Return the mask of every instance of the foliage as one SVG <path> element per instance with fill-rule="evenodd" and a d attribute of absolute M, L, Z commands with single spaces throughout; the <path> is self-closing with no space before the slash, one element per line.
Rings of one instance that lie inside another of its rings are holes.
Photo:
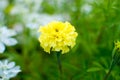
<path fill-rule="evenodd" d="M 120 4 L 119 0 L 44 0 L 39 4 L 41 5 L 36 12 L 40 15 L 42 14 L 53 15 L 61 14 L 63 18 L 63 22 L 67 20 L 73 25 L 74 25 L 78 34 L 75 47 L 71 49 L 69 53 L 62 55 L 61 54 L 61 59 L 63 71 L 63 80 L 103 80 L 103 79 L 105 75 L 108 71 L 112 57 L 112 51 L 114 47 L 113 45 L 114 41 L 120 40 Z M 51 54 L 47 54 L 40 46 L 38 39 L 36 35 L 37 29 L 31 29 L 26 26 L 26 22 L 28 21 L 23 18 L 25 14 L 28 15 L 33 12 L 32 7 L 35 4 L 29 3 L 30 1 L 29 0 L 25 0 L 27 5 L 26 6 L 30 8 L 31 10 L 25 13 L 18 9 L 19 13 L 20 14 L 14 14 L 14 16 L 11 12 L 15 5 L 17 0 L 5 0 L 8 1 L 8 5 L 2 10 L 0 7 L 0 13 L 1 11 L 4 15 L 4 19 L 2 21 L 0 18 L 0 24 L 1 26 L 5 25 L 9 28 L 14 29 L 18 32 L 17 36 L 13 36 L 17 39 L 18 43 L 18 44 L 14 46 L 6 46 L 6 49 L 4 53 L 0 55 L 0 60 L 5 59 L 7 58 L 16 62 L 16 64 L 21 66 L 21 72 L 14 78 L 10 80 L 34 80 L 32 79 L 39 80 L 59 80 L 59 72 L 57 63 L 56 54 L 52 53 Z M 120 68 L 119 65 L 115 66 L 108 80 L 120 80 L 119 72 Z M 37 18 L 43 22 L 47 22 L 48 21 L 43 18 Z M 38 23 L 40 27 L 44 25 Z M 19 1 L 18 4 L 22 5 Z M 28 4 L 31 4 L 31 5 L 28 6 Z M 83 6 L 87 5 L 87 7 Z"/>

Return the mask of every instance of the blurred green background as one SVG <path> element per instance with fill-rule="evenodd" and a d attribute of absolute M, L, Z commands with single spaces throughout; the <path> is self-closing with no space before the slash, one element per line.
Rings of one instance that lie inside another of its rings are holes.
<path fill-rule="evenodd" d="M 109 68 L 112 58 L 112 50 L 114 46 L 114 41 L 119 40 L 120 38 L 120 1 L 118 0 L 0 0 L 0 15 L 1 13 L 0 18 L 0 26 L 6 26 L 9 28 L 16 30 L 18 34 L 14 37 L 19 41 L 17 45 L 11 47 L 7 47 L 4 53 L 0 55 L 0 59 L 4 59 L 7 58 L 16 62 L 16 64 L 21 66 L 22 72 L 21 72 L 14 78 L 10 80 L 60 80 L 59 77 L 59 71 L 56 56 L 57 55 L 53 53 L 49 54 L 45 52 L 44 51 L 40 46 L 40 44 L 38 40 L 38 36 L 40 35 L 38 32 L 38 28 L 48 23 L 48 22 L 56 20 L 61 21 L 68 21 L 73 25 L 74 25 L 78 34 L 75 47 L 68 53 L 61 55 L 61 59 L 63 71 L 63 80 L 103 80 L 103 79 Z M 108 80 L 120 80 L 120 68 L 119 64 L 115 66 Z"/>

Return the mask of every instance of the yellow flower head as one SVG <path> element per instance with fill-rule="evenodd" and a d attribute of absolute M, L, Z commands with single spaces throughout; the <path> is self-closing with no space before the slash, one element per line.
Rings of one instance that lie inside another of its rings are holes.
<path fill-rule="evenodd" d="M 115 44 L 115 49 L 118 49 L 120 52 L 120 41 L 116 41 Z"/>
<path fill-rule="evenodd" d="M 69 48 L 71 48 L 75 45 L 75 41 L 78 34 L 77 35 L 77 31 L 76 33 L 75 30 L 74 26 L 73 26 L 68 22 L 63 23 L 63 22 L 54 21 L 50 23 L 45 26 L 40 27 L 39 31 L 41 34 L 39 38 L 40 44 L 42 48 L 43 46 L 44 51 L 48 52 L 49 54 L 51 49 L 51 51 L 62 51 L 62 55 L 63 54 L 69 51 Z"/>

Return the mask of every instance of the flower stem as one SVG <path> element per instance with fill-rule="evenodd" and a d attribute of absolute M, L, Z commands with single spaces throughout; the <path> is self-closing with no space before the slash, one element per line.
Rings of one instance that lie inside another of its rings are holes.
<path fill-rule="evenodd" d="M 61 52 L 57 52 L 57 60 L 60 73 L 60 80 L 62 80 L 62 66 L 60 58 Z"/>
<path fill-rule="evenodd" d="M 105 76 L 103 80 L 107 80 L 115 64 L 113 60 L 110 67 L 110 68 L 108 72 Z"/>
<path fill-rule="evenodd" d="M 57 53 L 57 60 L 60 73 L 61 75 L 62 73 L 62 67 L 60 58 L 60 54 L 62 53 L 58 52 Z"/>
<path fill-rule="evenodd" d="M 119 58 L 120 56 L 118 53 L 115 53 L 113 56 L 113 58 L 111 63 L 110 68 L 108 72 L 104 78 L 104 80 L 108 80 L 107 79 L 109 76 L 113 68 L 117 63 L 118 65 L 118 63 L 120 60 Z"/>

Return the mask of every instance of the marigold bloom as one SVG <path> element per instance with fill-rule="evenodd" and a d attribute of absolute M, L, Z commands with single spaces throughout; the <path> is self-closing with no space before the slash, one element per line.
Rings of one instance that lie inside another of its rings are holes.
<path fill-rule="evenodd" d="M 76 33 L 75 30 L 74 26 L 73 26 L 68 22 L 64 22 L 66 23 L 54 21 L 50 23 L 49 24 L 42 27 L 40 27 L 39 31 L 41 34 L 39 38 L 40 43 L 41 47 L 43 47 L 46 52 L 50 53 L 50 49 L 52 51 L 62 51 L 62 55 L 63 54 L 69 51 L 69 48 L 71 48 L 75 45 L 75 41 L 78 34 L 77 35 L 77 31 Z"/>

